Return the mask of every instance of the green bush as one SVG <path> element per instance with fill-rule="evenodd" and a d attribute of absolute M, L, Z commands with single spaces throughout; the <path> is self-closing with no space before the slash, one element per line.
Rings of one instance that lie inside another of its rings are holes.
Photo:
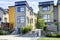
<path fill-rule="evenodd" d="M 28 29 L 26 27 L 22 27 L 22 33 L 24 34 L 28 32 Z"/>
<path fill-rule="evenodd" d="M 8 32 L 3 30 L 0 30 L 0 35 L 4 35 L 8 34 Z"/>
<path fill-rule="evenodd" d="M 1 28 L 0 28 L 1 31 L 3 29 Z"/>
<path fill-rule="evenodd" d="M 51 34 L 47 34 L 44 36 L 51 37 Z"/>
<path fill-rule="evenodd" d="M 4 28 L 3 29 L 3 30 L 8 31 L 10 30 L 8 29 L 10 28 L 6 27 Z"/>
<path fill-rule="evenodd" d="M 7 32 L 3 32 L 3 35 L 7 35 L 9 33 Z"/>
<path fill-rule="evenodd" d="M 46 34 L 47 37 L 57 37 L 57 34 L 53 33 L 51 34 Z"/>
<path fill-rule="evenodd" d="M 9 28 L 5 27 L 7 28 L 2 28 L 4 29 L 0 28 L 0 35 L 5 35 L 9 33 Z"/>
<path fill-rule="evenodd" d="M 32 26 L 31 25 L 27 25 L 28 32 L 29 31 L 33 30 L 32 29 Z"/>
<path fill-rule="evenodd" d="M 0 29 L 0 35 L 3 35 L 3 33 Z"/>
<path fill-rule="evenodd" d="M 45 32 L 54 32 L 56 31 L 50 30 L 45 30 Z"/>
<path fill-rule="evenodd" d="M 47 37 L 60 37 L 60 34 L 46 34 Z"/>
<path fill-rule="evenodd" d="M 52 37 L 56 37 L 58 35 L 56 34 L 52 34 L 51 33 Z"/>
<path fill-rule="evenodd" d="M 60 34 L 57 34 L 57 37 L 60 37 Z"/>
<path fill-rule="evenodd" d="M 32 30 L 32 26 L 30 25 L 26 26 L 25 26 L 21 28 L 23 34 L 24 34 Z"/>

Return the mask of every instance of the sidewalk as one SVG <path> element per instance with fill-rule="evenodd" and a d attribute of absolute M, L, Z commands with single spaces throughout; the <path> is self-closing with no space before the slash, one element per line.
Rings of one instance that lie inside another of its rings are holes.
<path fill-rule="evenodd" d="M 37 40 L 37 37 L 31 37 L 33 38 L 29 37 L 15 37 L 18 35 L 2 35 L 1 37 L 0 35 L 0 40 Z"/>

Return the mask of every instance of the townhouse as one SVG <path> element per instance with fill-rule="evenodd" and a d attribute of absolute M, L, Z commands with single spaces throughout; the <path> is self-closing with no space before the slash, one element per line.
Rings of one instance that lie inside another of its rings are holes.
<path fill-rule="evenodd" d="M 15 2 L 15 6 L 9 6 L 9 19 L 10 27 L 13 28 L 20 30 L 20 28 L 31 24 L 33 27 L 32 27 L 34 31 L 35 27 L 35 25 L 37 18 L 37 16 L 33 11 L 32 7 L 29 7 L 28 3 L 25 1 L 17 1 L 19 2 Z"/>
<path fill-rule="evenodd" d="M 46 20 L 44 21 L 49 25 L 54 24 L 54 22 L 58 21 L 58 25 L 59 23 L 58 27 L 60 32 L 60 1 L 57 2 L 57 5 L 54 5 L 54 1 L 47 1 L 45 2 L 39 2 L 39 11 L 41 15 L 42 13 L 42 17 Z"/>
<path fill-rule="evenodd" d="M 9 27 L 9 18 L 8 11 L 7 11 L 4 9 L 0 7 L 0 27 Z"/>

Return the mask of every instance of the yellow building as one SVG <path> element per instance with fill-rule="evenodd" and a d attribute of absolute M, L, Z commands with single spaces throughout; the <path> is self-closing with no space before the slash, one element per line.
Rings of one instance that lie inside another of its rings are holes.
<path fill-rule="evenodd" d="M 9 18 L 10 28 L 15 28 L 15 7 L 13 6 L 9 6 Z"/>

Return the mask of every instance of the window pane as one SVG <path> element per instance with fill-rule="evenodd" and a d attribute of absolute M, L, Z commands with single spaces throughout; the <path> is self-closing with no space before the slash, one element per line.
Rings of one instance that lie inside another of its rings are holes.
<path fill-rule="evenodd" d="M 50 22 L 50 15 L 49 14 L 45 14 L 44 16 L 43 14 L 43 18 L 45 19 L 45 22 Z"/>
<path fill-rule="evenodd" d="M 48 6 L 48 10 L 50 10 L 50 6 Z"/>
<path fill-rule="evenodd" d="M 17 12 L 20 12 L 20 7 L 17 7 Z"/>
<path fill-rule="evenodd" d="M 47 19 L 46 21 L 45 19 L 45 22 L 49 22 L 51 21 Z"/>
<path fill-rule="evenodd" d="M 50 18 L 50 15 L 48 15 L 48 18 Z"/>
<path fill-rule="evenodd" d="M 46 11 L 50 10 L 50 6 L 44 6 L 42 9 L 42 11 Z"/>
<path fill-rule="evenodd" d="M 27 21 L 29 24 L 29 17 L 27 17 Z"/>
<path fill-rule="evenodd" d="M 30 24 L 33 23 L 33 19 L 30 19 Z"/>
<path fill-rule="evenodd" d="M 4 18 L 4 21 L 7 22 L 7 18 Z"/>
<path fill-rule="evenodd" d="M 24 11 L 24 9 L 25 8 L 21 7 L 21 11 Z"/>
<path fill-rule="evenodd" d="M 17 18 L 17 23 L 20 24 L 20 20 L 21 19 Z"/>
<path fill-rule="evenodd" d="M 3 18 L 0 18 L 0 22 L 2 19 Z"/>
<path fill-rule="evenodd" d="M 21 12 L 24 11 L 24 7 L 17 7 L 17 12 Z"/>
<path fill-rule="evenodd" d="M 20 20 L 22 24 L 24 21 L 24 17 L 21 17 Z"/>
<path fill-rule="evenodd" d="M 48 14 L 46 14 L 42 16 L 44 17 L 42 18 L 46 19 L 50 19 L 50 15 Z"/>
<path fill-rule="evenodd" d="M 24 17 L 20 16 L 18 16 L 17 19 L 17 23 L 19 23 L 19 24 L 24 22 Z"/>
<path fill-rule="evenodd" d="M 50 20 L 46 20 L 49 22 L 50 22 Z"/>
<path fill-rule="evenodd" d="M 47 15 L 43 15 L 43 18 L 46 19 L 47 19 Z"/>
<path fill-rule="evenodd" d="M 46 11 L 47 9 L 47 7 L 45 7 L 44 6 L 43 11 Z"/>

